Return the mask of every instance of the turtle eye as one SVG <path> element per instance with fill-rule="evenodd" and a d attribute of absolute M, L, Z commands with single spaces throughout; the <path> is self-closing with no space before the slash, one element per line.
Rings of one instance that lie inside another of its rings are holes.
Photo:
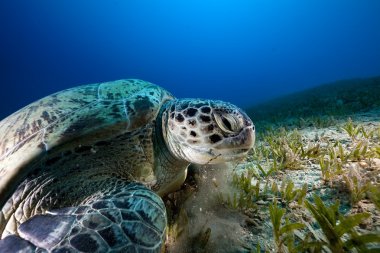
<path fill-rule="evenodd" d="M 226 133 L 231 134 L 236 133 L 238 130 L 238 122 L 236 118 L 231 115 L 228 114 L 222 115 L 216 113 L 215 115 L 214 113 L 215 120 L 217 124 L 221 129 L 223 131 Z"/>

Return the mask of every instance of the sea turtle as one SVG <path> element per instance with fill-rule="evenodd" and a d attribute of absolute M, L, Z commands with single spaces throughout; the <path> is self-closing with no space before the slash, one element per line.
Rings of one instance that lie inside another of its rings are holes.
<path fill-rule="evenodd" d="M 24 251 L 30 252 L 159 252 L 163 246 L 167 221 L 165 207 L 161 197 L 179 188 L 185 179 L 189 163 L 212 164 L 243 158 L 253 145 L 255 136 L 254 125 L 247 115 L 235 106 L 226 102 L 200 99 L 176 99 L 163 88 L 142 80 L 126 79 L 116 81 L 85 85 L 62 91 L 39 100 L 14 113 L 0 122 L 0 236 L 0 252 Z"/>

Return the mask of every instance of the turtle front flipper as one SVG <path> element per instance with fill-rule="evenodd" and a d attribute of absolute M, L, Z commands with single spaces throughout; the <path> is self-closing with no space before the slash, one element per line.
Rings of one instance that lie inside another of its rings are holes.
<path fill-rule="evenodd" d="M 8 236 L 2 240 L 0 240 L 0 252 L 26 252 L 26 253 L 30 252 L 34 252 L 36 251 L 36 247 L 28 241 L 14 235 L 9 235 L 11 236 Z M 41 252 L 43 252 L 42 249 Z"/>
<path fill-rule="evenodd" d="M 160 197 L 143 185 L 135 183 L 117 187 L 101 197 L 93 198 L 84 204 L 77 207 L 64 208 L 49 212 L 45 214 L 34 216 L 25 222 L 21 224 L 18 231 L 21 238 L 17 238 L 13 235 L 0 241 L 0 252 L 3 252 L 2 245 L 9 247 L 9 243 L 3 242 L 6 240 L 21 240 L 32 252 L 33 247 L 45 249 L 52 252 L 106 252 L 110 251 L 115 252 L 160 252 L 165 234 L 166 222 L 166 214 L 165 207 Z"/>

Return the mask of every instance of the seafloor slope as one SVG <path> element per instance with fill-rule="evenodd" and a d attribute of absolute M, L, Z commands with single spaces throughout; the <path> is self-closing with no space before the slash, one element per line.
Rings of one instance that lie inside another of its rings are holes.
<path fill-rule="evenodd" d="M 257 145 L 246 161 L 236 164 L 217 166 L 193 167 L 191 175 L 182 189 L 166 198 L 170 222 L 167 252 L 380 252 L 380 77 L 366 80 L 346 81 L 320 87 L 273 101 L 273 106 L 269 108 L 265 118 L 265 105 L 256 106 L 249 111 L 259 130 Z M 259 115 L 255 121 L 255 110 L 260 111 Z M 310 99 L 317 96 L 317 102 Z"/>

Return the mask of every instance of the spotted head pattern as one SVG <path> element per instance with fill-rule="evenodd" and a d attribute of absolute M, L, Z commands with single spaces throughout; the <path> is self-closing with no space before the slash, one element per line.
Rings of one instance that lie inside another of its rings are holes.
<path fill-rule="evenodd" d="M 216 100 L 194 99 L 177 99 L 169 102 L 163 115 L 163 127 L 170 150 L 178 157 L 191 162 L 199 164 L 214 163 L 233 160 L 243 157 L 253 145 L 255 136 L 254 131 L 254 125 L 248 116 L 240 109 L 234 105 L 221 101 Z"/>

